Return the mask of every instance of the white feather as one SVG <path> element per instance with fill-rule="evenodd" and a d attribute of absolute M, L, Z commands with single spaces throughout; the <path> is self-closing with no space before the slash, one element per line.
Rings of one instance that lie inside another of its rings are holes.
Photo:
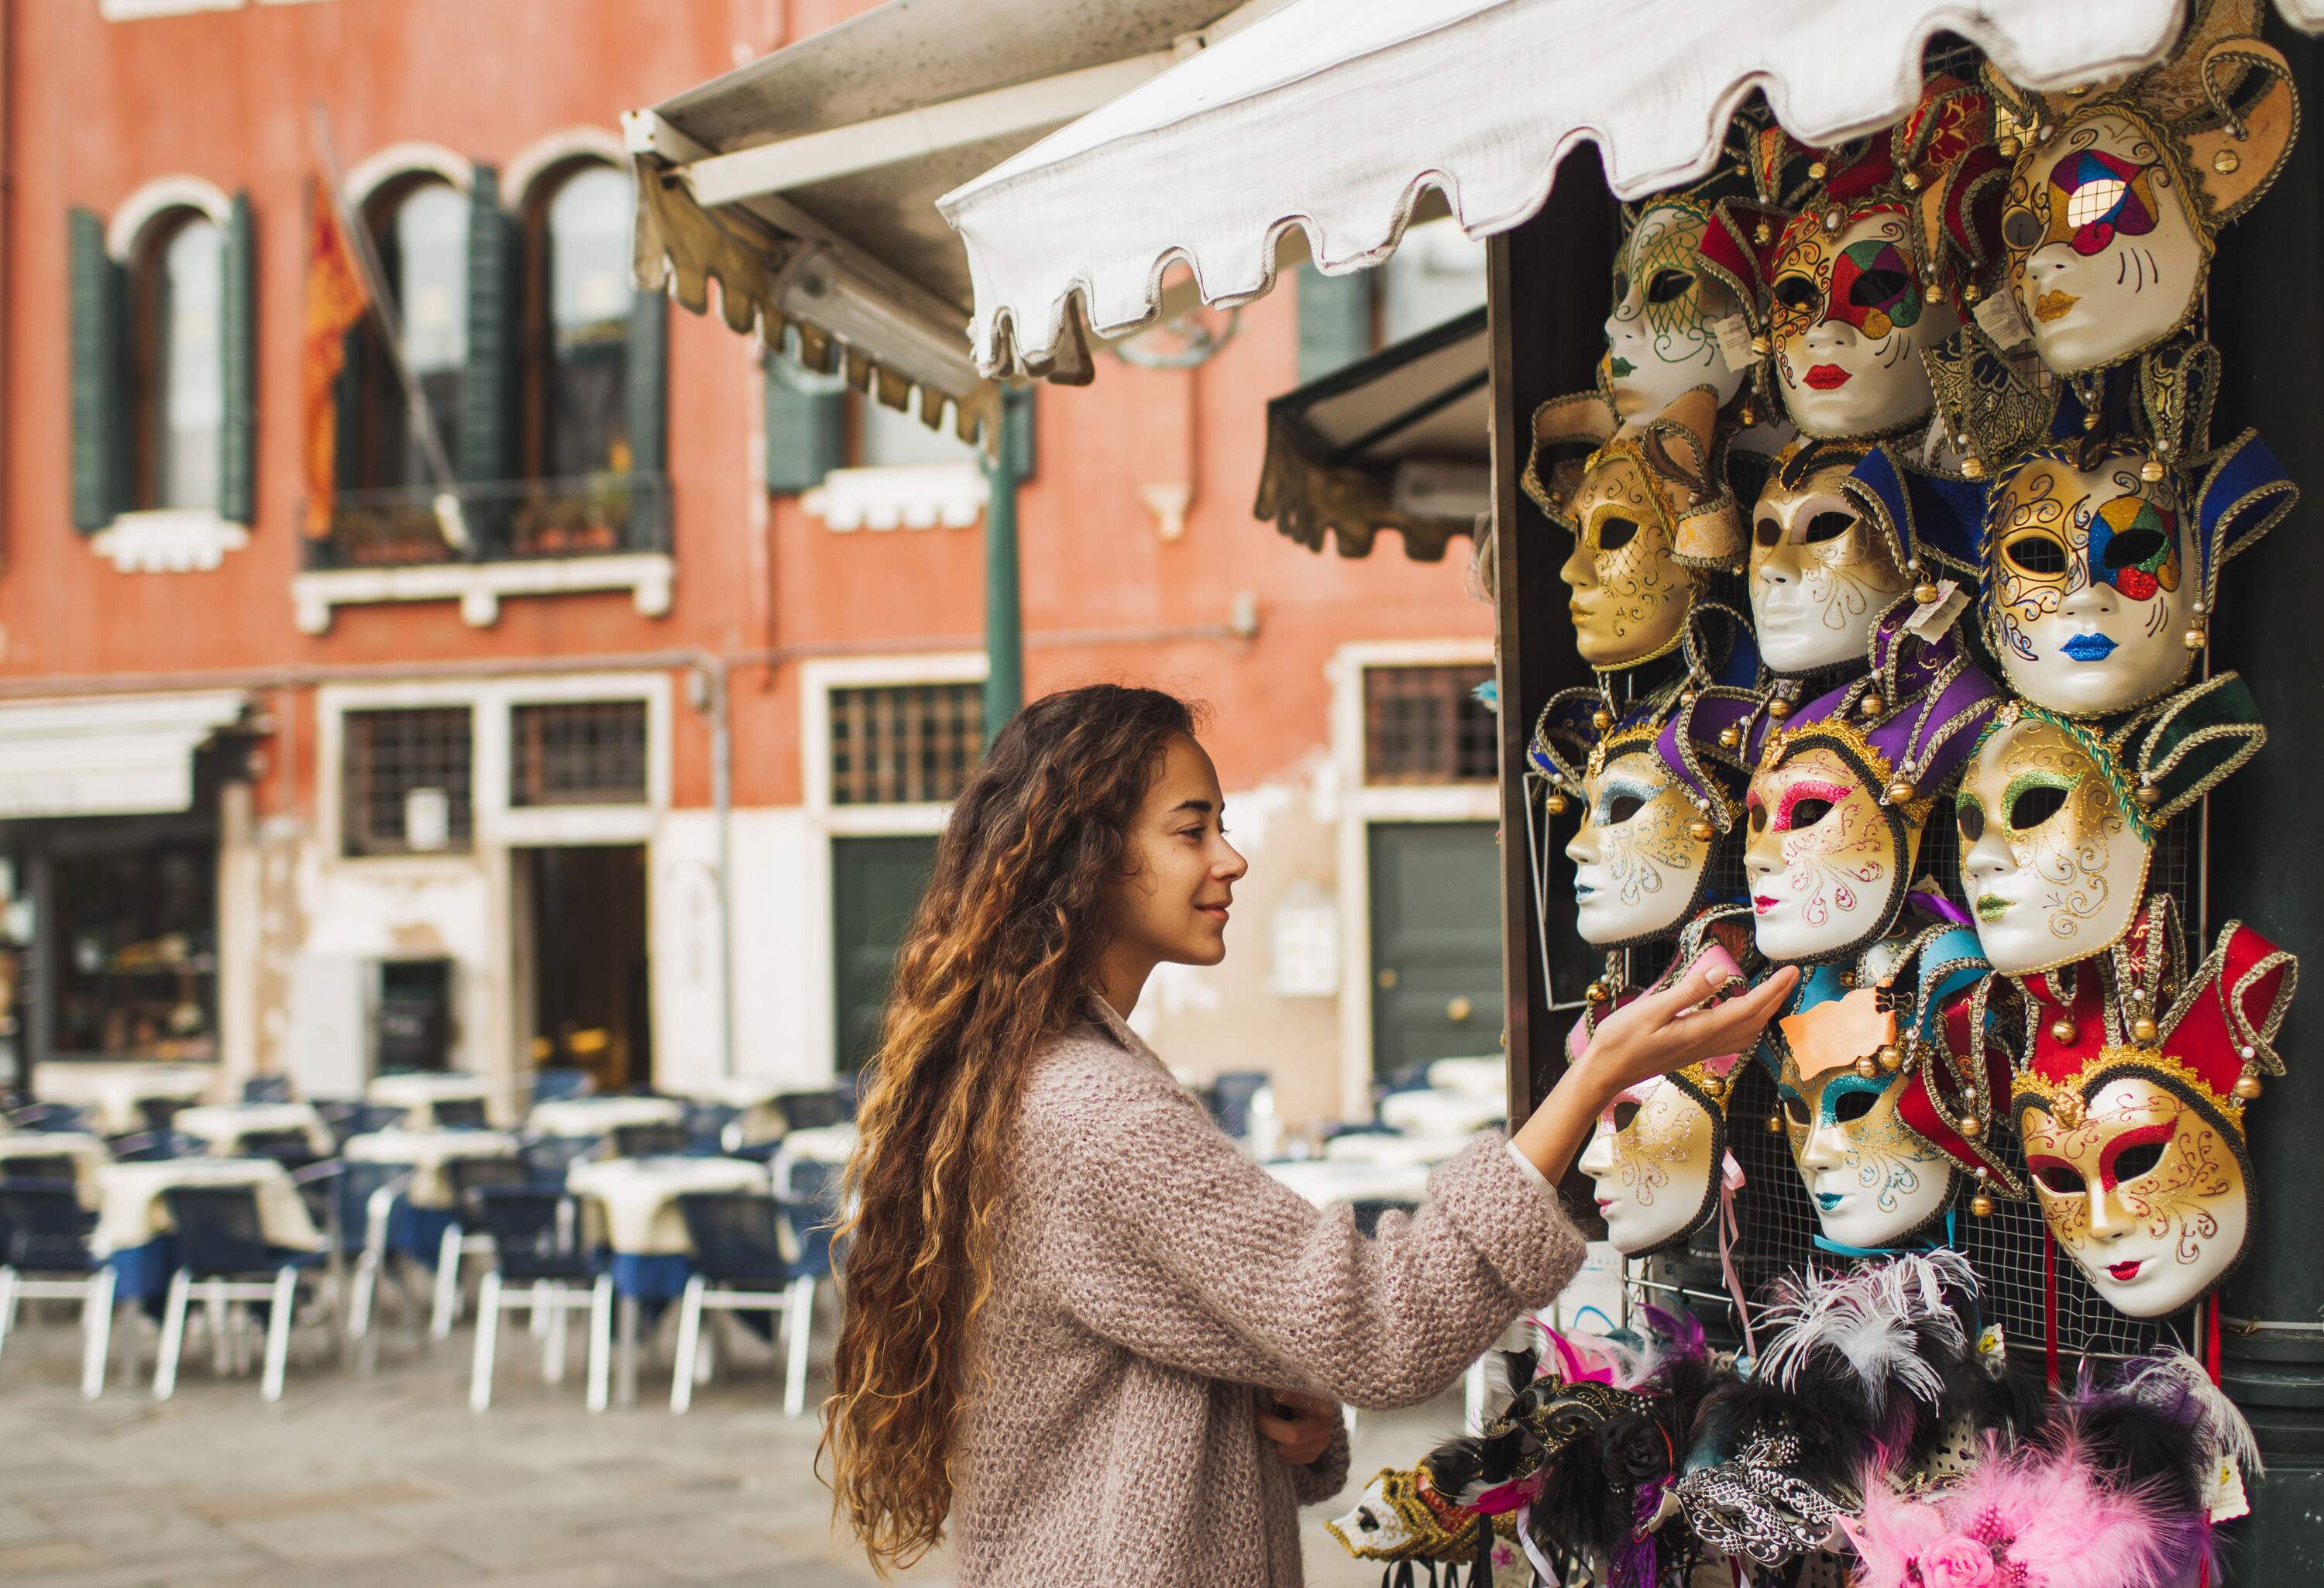
<path fill-rule="evenodd" d="M 2255 1434 L 2248 1422 L 2195 1357 L 2178 1348 L 2165 1346 L 2139 1362 L 2116 1387 L 2144 1401 L 2166 1405 L 2182 1393 L 2199 1408 L 2212 1454 L 2232 1456 L 2242 1473 L 2256 1478 L 2265 1471 Z"/>
<path fill-rule="evenodd" d="M 1784 1280 L 1766 1317 L 1779 1331 L 1762 1359 L 1762 1370 L 1788 1390 L 1795 1388 L 1803 1365 L 1812 1350 L 1826 1346 L 1839 1353 L 1876 1398 L 1895 1389 L 1933 1405 L 1943 1390 L 1941 1371 L 1920 1354 L 1917 1327 L 1926 1326 L 1954 1349 L 1966 1349 L 1966 1335 L 1957 1314 L 1945 1299 L 1948 1287 L 1974 1294 L 1975 1272 L 1959 1252 L 1910 1253 L 1851 1273 L 1826 1275 L 1811 1269 L 1803 1280 Z"/>

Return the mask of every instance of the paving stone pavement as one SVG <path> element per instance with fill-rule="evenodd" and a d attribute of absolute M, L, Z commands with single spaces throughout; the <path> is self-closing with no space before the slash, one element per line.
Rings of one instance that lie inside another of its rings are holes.
<path fill-rule="evenodd" d="M 593 1417 L 582 1407 L 580 1332 L 576 1331 L 565 1384 L 542 1383 L 536 1348 L 516 1318 L 504 1332 L 494 1407 L 481 1417 L 466 1410 L 468 1331 L 429 1351 L 406 1328 L 389 1325 L 370 1377 L 330 1357 L 324 1328 L 298 1341 L 282 1402 L 263 1404 L 255 1376 L 214 1379 L 206 1345 L 196 1340 L 172 1401 L 151 1399 L 152 1334 L 134 1379 L 115 1372 L 95 1404 L 77 1395 L 77 1331 L 68 1312 L 26 1306 L 0 1358 L 0 1581 L 12 1588 L 862 1588 L 878 1581 L 862 1557 L 834 1545 L 827 1492 L 814 1478 L 815 1418 L 785 1419 L 768 1348 L 748 1339 L 682 1418 L 667 1411 L 668 1354 L 646 1356 L 637 1406 Z M 1361 1417 L 1356 1436 L 1355 1483 L 1383 1464 L 1406 1464 L 1459 1425 L 1456 1395 L 1420 1410 Z M 1318 1588 L 1374 1588 L 1380 1570 L 1348 1560 L 1321 1522 L 1349 1503 L 1345 1495 L 1305 1515 L 1308 1580 Z M 892 1581 L 921 1588 L 949 1582 L 941 1553 Z M 809 1404 L 825 1389 L 818 1359 Z"/>

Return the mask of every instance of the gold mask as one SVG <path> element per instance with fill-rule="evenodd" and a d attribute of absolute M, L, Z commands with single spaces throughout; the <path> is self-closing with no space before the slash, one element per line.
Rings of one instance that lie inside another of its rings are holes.
<path fill-rule="evenodd" d="M 1755 933 L 1760 952 L 1776 962 L 1814 961 L 1847 952 L 1882 934 L 1893 915 L 1916 858 L 1919 822 L 1905 823 L 1910 840 L 1900 856 L 1895 830 L 1865 778 L 1836 749 L 1818 743 L 1758 770 L 1746 796 L 1749 835 L 1744 860 L 1755 912 Z"/>
<path fill-rule="evenodd" d="M 1980 745 L 1956 796 L 1962 883 L 1986 956 L 1999 973 L 2025 974 L 2092 956 L 2119 941 L 2143 898 L 2152 848 L 2102 761 L 2065 728 L 2030 713 L 1997 724 Z"/>
<path fill-rule="evenodd" d="M 1868 437 L 1895 431 L 1928 413 L 1934 398 L 1919 352 L 1948 337 L 1960 322 L 1948 305 L 1929 301 L 1922 284 L 1914 226 L 1902 210 L 1880 206 L 1849 218 L 1835 231 L 1811 217 L 1793 222 L 1771 280 L 1770 330 L 1776 374 L 1787 411 L 1803 435 L 1829 439 Z"/>
<path fill-rule="evenodd" d="M 1568 510 L 1577 531 L 1575 549 L 1559 571 L 1572 590 L 1571 609 L 1578 651 L 1586 662 L 1600 669 L 1630 667 L 1665 654 L 1677 646 L 1696 591 L 1693 577 L 1674 557 L 1676 537 L 1664 501 L 1632 452 L 1611 448 L 1593 458 Z"/>
<path fill-rule="evenodd" d="M 1784 485 L 1780 473 L 1771 476 L 1755 509 L 1748 561 L 1749 594 L 1757 641 L 1768 667 L 1778 673 L 1795 674 L 1865 660 L 1873 626 L 1911 582 L 1897 564 L 1880 529 L 1867 518 L 1858 502 L 1840 488 L 1851 466 L 1841 461 L 1813 470 L 1795 486 Z"/>
<path fill-rule="evenodd" d="M 1711 851 L 1712 841 L 1694 837 L 1690 829 L 1700 818 L 1686 791 L 1651 748 L 1651 741 L 1614 755 L 1587 779 L 1582 822 L 1565 851 L 1575 863 L 1576 928 L 1584 940 L 1601 948 L 1625 946 L 1671 933 L 1692 911 Z"/>
<path fill-rule="evenodd" d="M 2175 1311 L 2203 1295 L 2235 1265 L 2247 1240 L 2251 1222 L 2250 1188 L 2237 1146 L 2209 1114 L 2149 1069 L 2123 1069 L 2054 1101 L 2024 1100 L 2019 1115 L 2027 1166 L 2050 1230 L 2105 1300 L 2129 1317 L 2152 1318 Z"/>

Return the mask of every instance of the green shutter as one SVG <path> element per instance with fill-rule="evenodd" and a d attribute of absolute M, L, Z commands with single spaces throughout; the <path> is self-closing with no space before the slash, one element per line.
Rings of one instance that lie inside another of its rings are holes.
<path fill-rule="evenodd" d="M 479 164 L 474 171 L 468 236 L 467 359 L 462 380 L 460 436 L 449 445 L 459 477 L 466 483 L 512 480 L 519 470 L 516 391 L 520 240 L 515 220 L 501 205 L 496 168 Z"/>
<path fill-rule="evenodd" d="M 221 264 L 223 297 L 220 312 L 223 413 L 220 432 L 219 512 L 226 521 L 246 525 L 255 522 L 255 454 L 254 278 L 255 246 L 252 210 L 247 191 L 235 195 L 225 237 Z"/>
<path fill-rule="evenodd" d="M 1324 276 L 1311 264 L 1302 268 L 1297 277 L 1298 346 L 1298 378 L 1302 383 L 1330 374 L 1372 350 L 1372 277 L 1370 270 L 1335 276 Z"/>
<path fill-rule="evenodd" d="M 668 300 L 662 291 L 641 291 L 634 293 L 628 331 L 624 396 L 632 473 L 658 475 L 667 472 L 667 369 Z"/>
<path fill-rule="evenodd" d="M 827 473 L 844 465 L 844 391 L 836 378 L 817 376 L 805 370 L 789 355 L 770 350 L 765 361 L 764 398 L 764 446 L 768 490 L 779 494 L 798 494 L 819 485 Z"/>
<path fill-rule="evenodd" d="M 125 408 L 120 337 L 125 291 L 122 270 L 106 253 L 103 222 L 93 211 L 75 208 L 69 215 L 69 305 L 71 360 L 69 384 L 71 519 L 76 529 L 87 533 L 106 528 L 125 499 L 124 432 Z"/>

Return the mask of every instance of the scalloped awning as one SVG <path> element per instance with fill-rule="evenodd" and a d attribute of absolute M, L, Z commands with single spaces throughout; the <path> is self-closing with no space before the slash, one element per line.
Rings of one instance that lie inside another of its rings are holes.
<path fill-rule="evenodd" d="M 1473 238 L 1509 229 L 1539 211 L 1560 159 L 1582 140 L 1598 144 L 1614 193 L 1632 198 L 1699 177 L 1714 164 L 1720 131 L 1748 92 L 1762 88 L 1782 125 L 1812 144 L 1829 143 L 1895 122 L 1914 102 L 1926 44 L 1941 30 L 1968 38 L 2016 81 L 2050 89 L 2096 81 L 2160 60 L 2180 31 L 2184 0 L 1296 0 L 1235 36 L 1096 110 L 943 197 L 937 205 L 965 242 L 974 290 L 973 352 L 984 374 L 1086 379 L 1088 334 L 1119 337 L 1157 318 L 1165 267 L 1183 260 L 1204 302 L 1226 307 L 1259 298 L 1304 250 L 1328 274 L 1375 265 L 1392 253 L 1422 198 L 1434 189 Z M 2324 23 L 2324 0 L 2277 0 L 2288 19 L 2312 32 Z"/>

